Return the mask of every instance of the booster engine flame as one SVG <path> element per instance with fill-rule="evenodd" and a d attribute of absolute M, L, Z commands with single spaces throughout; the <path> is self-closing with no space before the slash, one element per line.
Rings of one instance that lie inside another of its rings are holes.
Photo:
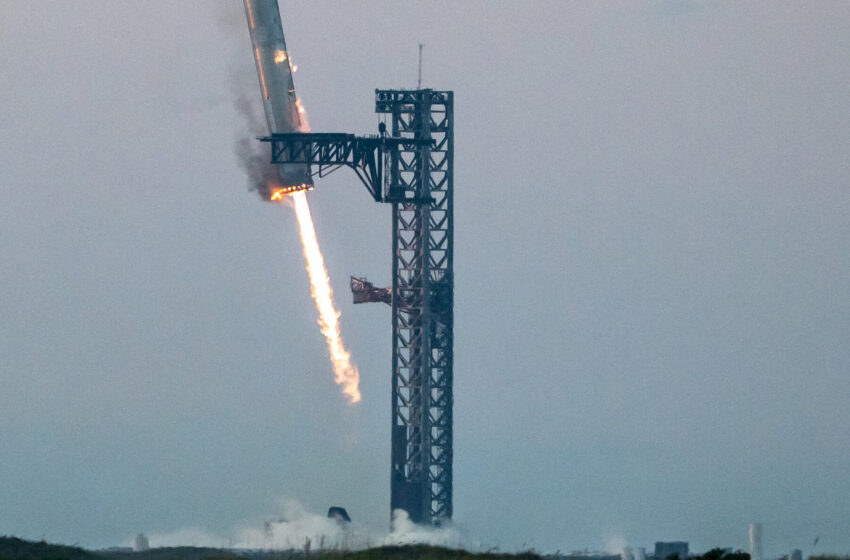
<path fill-rule="evenodd" d="M 340 333 L 339 322 L 340 314 L 335 308 L 327 271 L 318 242 L 305 191 L 297 191 L 286 197 L 292 200 L 299 226 L 304 255 L 311 285 L 311 294 L 316 304 L 319 316 L 318 321 L 322 333 L 326 339 L 335 376 L 335 382 L 342 387 L 342 391 L 351 404 L 361 401 L 359 386 L 359 371 L 351 362 L 349 353 L 344 347 Z"/>
<path fill-rule="evenodd" d="M 334 306 L 331 287 L 304 190 L 312 188 L 309 165 L 294 163 L 284 163 L 271 173 L 253 170 L 251 175 L 261 177 L 257 189 L 264 199 L 280 203 L 288 199 L 292 200 L 299 226 L 302 244 L 311 286 L 311 293 L 318 311 L 318 322 L 326 339 L 334 372 L 335 381 L 351 404 L 361 401 L 359 389 L 359 373 L 341 339 L 339 323 L 339 313 Z M 292 75 L 297 68 L 287 50 L 280 21 L 278 2 L 269 0 L 244 0 L 268 128 L 270 133 L 310 132 L 303 106 L 296 97 Z"/>
<path fill-rule="evenodd" d="M 317 238 L 305 190 L 301 190 L 302 185 L 293 189 L 300 189 L 290 193 L 278 193 L 282 196 L 292 200 L 298 223 L 306 265 L 311 285 L 311 294 L 317 307 L 320 330 L 326 339 L 334 372 L 335 382 L 342 387 L 343 393 L 351 404 L 361 401 L 359 386 L 359 372 L 356 366 L 351 363 L 350 354 L 345 348 L 340 333 L 339 320 L 340 314 L 335 307 L 327 271 Z M 300 121 L 299 132 L 309 132 L 310 128 L 305 110 L 299 98 L 295 98 Z"/>

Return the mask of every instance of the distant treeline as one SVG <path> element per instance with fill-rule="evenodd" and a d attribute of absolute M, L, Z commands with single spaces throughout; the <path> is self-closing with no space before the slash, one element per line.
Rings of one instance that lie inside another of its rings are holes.
<path fill-rule="evenodd" d="M 484 553 L 475 553 L 454 549 L 422 545 L 376 547 L 358 551 L 322 550 L 307 552 L 303 550 L 275 551 L 244 551 L 189 547 L 155 548 L 142 552 L 132 552 L 125 550 L 88 551 L 78 547 L 47 544 L 43 541 L 35 542 L 12 537 L 0 537 L 0 560 L 298 560 L 547 560 L 547 557 L 531 552 L 508 554 L 488 552 Z M 740 551 L 730 552 L 719 547 L 700 555 L 689 556 L 687 560 L 750 560 L 750 555 Z M 820 555 L 809 557 L 809 560 L 850 560 L 850 556 Z M 566 559 L 571 556 L 554 555 L 548 558 Z M 666 560 L 677 560 L 675 555 Z"/>
<path fill-rule="evenodd" d="M 399 546 L 386 546 L 357 551 L 323 550 L 308 552 L 301 550 L 277 551 L 247 551 L 186 547 L 153 548 L 146 551 L 134 552 L 127 550 L 116 550 L 88 551 L 78 547 L 47 544 L 43 541 L 34 542 L 12 537 L 0 537 L 0 560 L 247 560 L 468 560 L 542 560 L 540 556 L 532 553 L 510 554 L 486 553 L 472 553 L 460 550 L 421 545 Z"/>

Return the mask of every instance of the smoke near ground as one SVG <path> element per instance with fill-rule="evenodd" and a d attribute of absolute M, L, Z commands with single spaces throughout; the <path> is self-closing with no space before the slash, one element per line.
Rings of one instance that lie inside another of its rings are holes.
<path fill-rule="evenodd" d="M 428 544 L 456 548 L 465 548 L 465 542 L 462 534 L 457 528 L 450 524 L 439 527 L 418 525 L 411 521 L 406 511 L 398 509 L 393 512 L 393 516 L 390 533 L 383 539 L 383 544 Z"/>
<path fill-rule="evenodd" d="M 468 548 L 469 544 L 460 530 L 450 524 L 440 528 L 414 524 L 404 510 L 396 510 L 393 514 L 390 531 L 386 534 L 373 530 L 357 522 L 356 516 L 351 522 L 343 523 L 319 513 L 309 512 L 299 501 L 288 499 L 280 501 L 279 513 L 260 523 L 254 523 L 234 529 L 230 535 L 217 535 L 199 527 L 188 527 L 169 532 L 148 534 L 151 547 L 197 546 L 202 547 L 277 550 L 326 550 L 330 549 L 355 550 L 384 545 L 426 544 L 454 548 Z"/>
<path fill-rule="evenodd" d="M 344 549 L 361 548 L 363 542 L 369 540 L 364 529 L 356 523 L 342 523 L 323 515 L 307 511 L 298 501 L 287 500 L 282 503 L 282 515 L 277 519 L 266 522 L 262 528 L 246 528 L 239 533 L 240 546 L 247 548 L 282 549 L 303 549 L 307 548 L 320 549 L 337 548 Z"/>

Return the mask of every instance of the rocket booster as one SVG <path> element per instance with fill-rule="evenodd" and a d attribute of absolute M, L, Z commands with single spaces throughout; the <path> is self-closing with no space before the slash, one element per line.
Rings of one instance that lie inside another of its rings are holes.
<path fill-rule="evenodd" d="M 308 128 L 299 111 L 295 92 L 290 58 L 286 48 L 277 0 L 244 0 L 245 7 L 268 128 L 271 134 L 302 132 L 307 132 Z M 309 164 L 279 164 L 278 168 L 281 184 L 273 186 L 269 189 L 269 198 L 279 198 L 283 195 L 300 190 L 312 188 L 312 180 Z"/>

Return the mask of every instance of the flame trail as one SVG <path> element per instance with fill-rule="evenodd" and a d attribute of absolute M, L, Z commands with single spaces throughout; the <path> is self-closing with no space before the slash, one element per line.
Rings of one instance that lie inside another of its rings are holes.
<path fill-rule="evenodd" d="M 359 388 L 359 371 L 351 362 L 349 352 L 345 349 L 340 335 L 339 322 L 340 313 L 335 309 L 329 279 L 317 238 L 305 192 L 300 191 L 287 196 L 292 199 L 299 226 L 303 250 L 311 285 L 311 295 L 315 301 L 319 316 L 318 321 L 322 333 L 326 338 L 335 375 L 335 382 L 340 385 L 350 403 L 355 403 L 361 400 Z"/>
<path fill-rule="evenodd" d="M 345 349 L 340 333 L 339 322 L 340 313 L 335 308 L 327 271 L 319 245 L 305 191 L 301 190 L 290 195 L 299 225 L 301 240 L 311 286 L 311 294 L 315 302 L 319 316 L 318 321 L 322 333 L 326 339 L 335 376 L 335 382 L 342 387 L 343 392 L 351 404 L 361 401 L 359 387 L 359 372 L 356 366 L 351 363 L 349 352 Z M 299 98 L 295 98 L 299 121 L 299 132 L 309 132 L 310 128 L 306 112 Z"/>
<path fill-rule="evenodd" d="M 313 187 L 309 165 L 283 164 L 272 174 L 266 173 L 268 165 L 259 174 L 255 169 L 249 173 L 253 177 L 260 175 L 263 180 L 255 187 L 264 199 L 280 203 L 291 196 L 298 221 L 303 249 L 311 284 L 311 293 L 317 307 L 321 331 L 326 338 L 335 375 L 335 380 L 351 404 L 360 401 L 359 374 L 341 340 L 339 325 L 339 312 L 335 309 L 329 280 L 304 191 Z M 307 117 L 300 100 L 296 98 L 292 74 L 297 68 L 286 48 L 277 0 L 243 0 L 245 8 L 263 100 L 266 122 L 270 133 L 310 132 Z"/>

